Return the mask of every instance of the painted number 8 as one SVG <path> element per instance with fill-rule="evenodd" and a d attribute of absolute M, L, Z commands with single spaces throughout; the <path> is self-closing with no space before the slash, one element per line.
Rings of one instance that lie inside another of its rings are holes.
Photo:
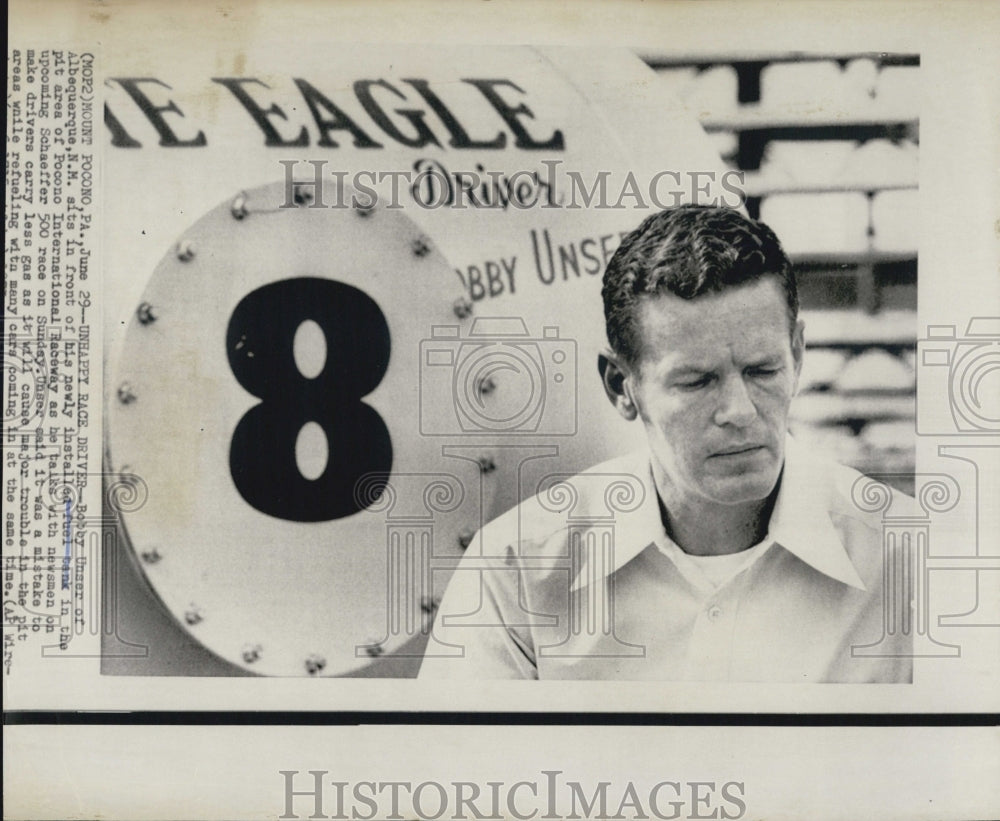
<path fill-rule="evenodd" d="M 313 522 L 343 518 L 360 511 L 354 492 L 356 481 L 368 472 L 390 473 L 393 455 L 390 435 L 381 415 L 361 400 L 378 386 L 385 374 L 390 358 L 390 336 L 387 321 L 375 301 L 361 290 L 341 282 L 317 278 L 297 278 L 270 283 L 246 295 L 237 305 L 227 326 L 226 347 L 229 364 L 240 385 L 262 401 L 244 415 L 235 428 L 230 447 L 230 471 L 237 490 L 248 504 L 265 514 L 290 521 Z M 317 323 L 326 337 L 326 359 L 322 369 L 313 379 L 302 375 L 296 363 L 293 346 L 296 331 L 307 319 Z M 296 444 L 300 431 L 309 421 L 321 425 L 328 443 L 328 458 L 324 472 L 313 480 L 302 476 L 296 458 Z"/>

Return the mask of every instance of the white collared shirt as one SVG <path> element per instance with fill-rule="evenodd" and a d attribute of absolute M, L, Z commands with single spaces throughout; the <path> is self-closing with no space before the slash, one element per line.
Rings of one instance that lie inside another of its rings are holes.
<path fill-rule="evenodd" d="M 850 489 L 860 474 L 844 466 L 814 460 L 789 438 L 781 484 L 765 540 L 734 558 L 722 558 L 734 566 L 718 573 L 684 552 L 665 535 L 647 452 L 630 454 L 565 479 L 486 525 L 472 542 L 441 603 L 420 673 L 421 677 L 468 679 L 514 678 L 822 682 L 910 682 L 912 674 L 911 635 L 895 626 L 913 623 L 901 613 L 884 612 L 883 599 L 899 609 L 910 605 L 884 596 L 881 521 L 852 503 Z"/>

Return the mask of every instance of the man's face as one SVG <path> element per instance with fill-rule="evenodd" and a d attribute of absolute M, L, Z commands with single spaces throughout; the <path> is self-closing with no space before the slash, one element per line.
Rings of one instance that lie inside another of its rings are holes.
<path fill-rule="evenodd" d="M 773 277 L 688 300 L 667 293 L 642 299 L 637 317 L 643 345 L 638 364 L 625 381 L 646 430 L 659 482 L 665 481 L 667 498 L 696 504 L 701 501 L 734 504 L 767 498 L 775 486 L 783 464 L 787 416 L 800 371 L 803 346 L 802 322 L 790 333 L 785 298 L 779 282 Z"/>

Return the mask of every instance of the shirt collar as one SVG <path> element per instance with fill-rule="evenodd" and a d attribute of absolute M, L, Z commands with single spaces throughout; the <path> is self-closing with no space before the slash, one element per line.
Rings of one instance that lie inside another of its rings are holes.
<path fill-rule="evenodd" d="M 803 561 L 827 576 L 861 590 L 866 589 L 830 517 L 831 504 L 834 497 L 832 470 L 833 465 L 812 459 L 806 449 L 789 436 L 786 440 L 785 462 L 781 484 L 770 522 L 769 538 Z"/>
<path fill-rule="evenodd" d="M 866 588 L 851 560 L 830 517 L 831 486 L 830 465 L 814 462 L 802 446 L 789 436 L 786 440 L 785 459 L 780 488 L 770 520 L 767 541 L 774 542 L 824 575 L 861 590 Z M 599 567 L 591 568 L 592 557 L 587 553 L 570 589 L 575 590 L 617 571 L 645 550 L 668 541 L 660 516 L 657 493 L 647 453 L 635 457 L 635 475 L 641 477 L 645 492 L 644 502 L 634 511 L 616 516 L 614 552 L 612 562 L 599 561 Z"/>

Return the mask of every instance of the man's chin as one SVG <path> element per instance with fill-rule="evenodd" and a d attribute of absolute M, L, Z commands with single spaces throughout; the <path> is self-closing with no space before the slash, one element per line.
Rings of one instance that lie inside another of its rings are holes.
<path fill-rule="evenodd" d="M 778 477 L 778 472 L 769 470 L 761 470 L 723 477 L 716 477 L 706 489 L 710 497 L 723 504 L 738 504 L 764 500 L 771 494 L 775 487 Z"/>

